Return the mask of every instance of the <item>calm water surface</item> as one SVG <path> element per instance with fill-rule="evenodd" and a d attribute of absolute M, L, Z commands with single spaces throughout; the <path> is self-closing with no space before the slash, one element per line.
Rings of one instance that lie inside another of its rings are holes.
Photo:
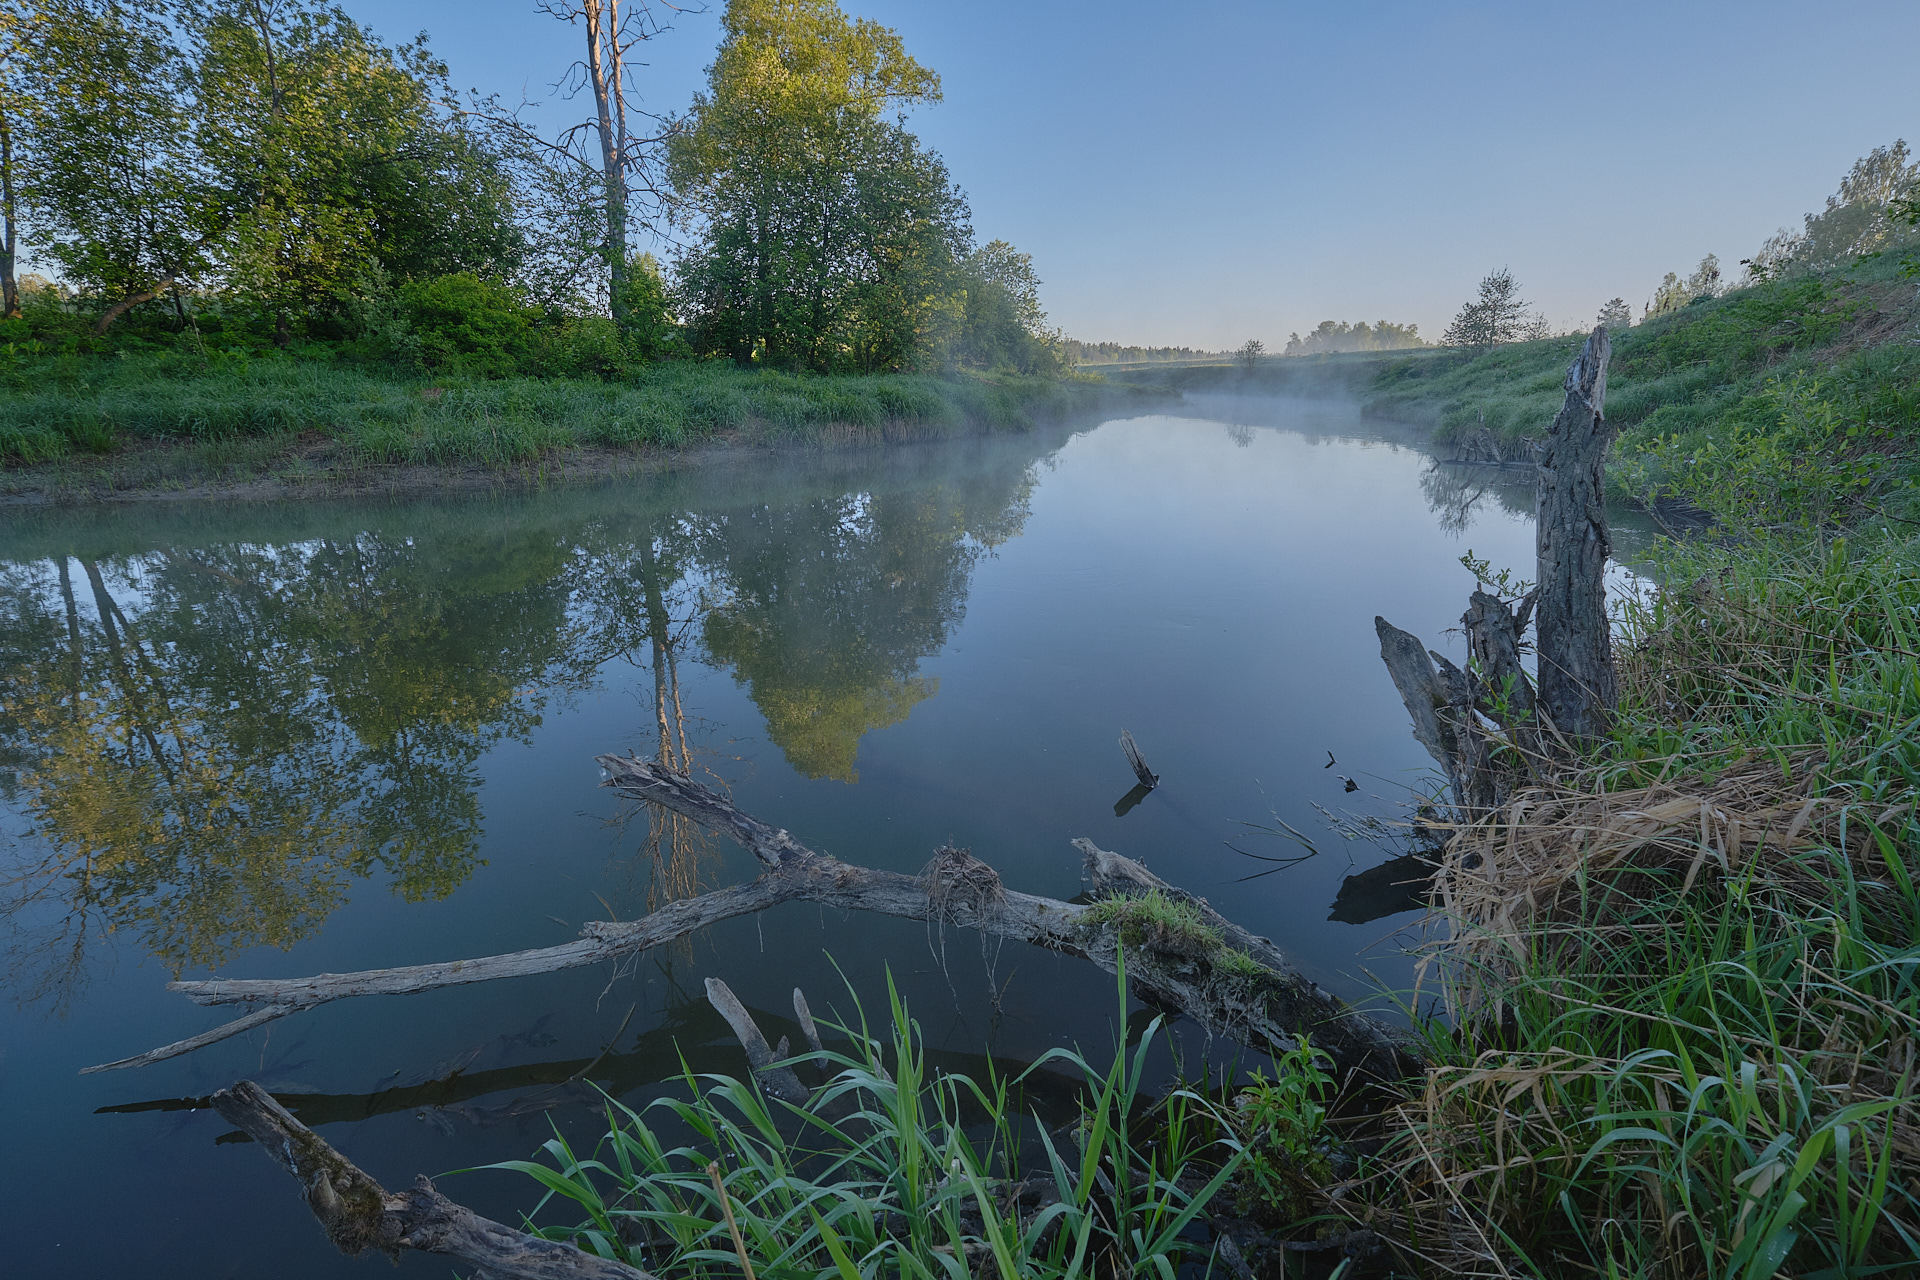
<path fill-rule="evenodd" d="M 775 456 L 562 493 L 243 508 L 208 505 L 6 515 L 0 538 L 0 877 L 10 1006 L 0 1013 L 0 1203 L 10 1275 L 337 1276 L 365 1268 L 331 1254 L 287 1178 L 200 1104 L 238 1077 L 255 1077 L 388 1184 L 529 1153 L 558 1126 L 589 1145 L 596 1126 L 580 1073 L 637 1105 L 687 1056 L 698 1069 L 741 1071 L 739 1052 L 699 995 L 704 977 L 722 976 L 776 1035 L 796 983 L 821 1007 L 845 1004 L 843 979 L 881 1007 L 887 966 L 950 1064 L 1029 1059 L 1057 1043 L 1110 1044 L 1114 989 L 1093 968 L 1013 946 L 983 958 L 971 934 L 942 941 L 914 924 L 789 905 L 625 965 L 323 1008 L 161 1066 L 80 1078 L 78 1068 L 187 1036 L 225 1019 L 163 990 L 175 975 L 288 976 L 440 960 L 569 941 L 585 920 L 638 916 L 664 900 L 752 875 L 736 848 L 634 811 L 598 785 L 597 752 L 664 754 L 814 846 L 867 865 L 913 871 L 944 841 L 970 847 L 1022 890 L 1070 898 L 1079 888 L 1075 835 L 1131 855 L 1283 945 L 1321 982 L 1350 998 L 1408 984 L 1411 905 L 1363 878 L 1392 851 L 1350 835 L 1370 818 L 1389 818 L 1430 772 L 1377 656 L 1375 613 L 1433 639 L 1456 622 L 1469 587 L 1462 552 L 1525 569 L 1533 558 L 1527 494 L 1493 489 L 1338 405 L 1218 401 L 1072 431 L 864 452 Z M 502 1217 L 534 1198 L 515 1175 L 475 1172 L 442 1181 L 453 1196 Z M 1133 731 L 1164 785 L 1129 810 L 1130 776 L 1114 741 Z M 403 1274 L 445 1275 L 443 1263 L 409 1257 Z"/>

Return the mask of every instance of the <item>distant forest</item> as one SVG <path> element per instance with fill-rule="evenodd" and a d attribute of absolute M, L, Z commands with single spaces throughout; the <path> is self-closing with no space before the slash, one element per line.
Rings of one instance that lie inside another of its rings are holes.
<path fill-rule="evenodd" d="M 1324 319 L 1317 327 L 1305 335 L 1290 332 L 1288 341 L 1281 354 L 1285 356 L 1299 356 L 1348 352 L 1383 351 L 1417 348 L 1429 345 L 1419 334 L 1417 324 L 1400 325 L 1381 319 L 1371 326 L 1364 321 L 1352 324 Z"/>
<path fill-rule="evenodd" d="M 1325 320 L 1305 335 L 1290 333 L 1286 347 L 1278 354 L 1291 357 L 1349 352 L 1384 351 L 1418 348 L 1431 345 L 1419 335 L 1417 324 L 1400 325 L 1387 321 L 1349 323 Z M 1068 365 L 1084 365 L 1221 361 L 1239 358 L 1243 352 L 1211 351 L 1186 347 L 1163 347 L 1063 339 L 1059 348 Z"/>
<path fill-rule="evenodd" d="M 1069 338 L 1062 341 L 1061 352 L 1069 364 L 1084 365 L 1119 363 L 1148 363 L 1202 361 L 1227 358 L 1227 353 L 1183 347 L 1160 347 L 1125 344 L 1110 341 L 1092 342 Z"/>

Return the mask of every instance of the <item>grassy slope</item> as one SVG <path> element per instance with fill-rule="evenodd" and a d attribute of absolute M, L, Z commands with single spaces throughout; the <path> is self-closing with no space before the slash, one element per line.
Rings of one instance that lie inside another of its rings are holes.
<path fill-rule="evenodd" d="M 1613 478 L 1630 495 L 1690 500 L 1719 517 L 1716 535 L 1665 549 L 1661 585 L 1626 607 L 1620 651 L 1623 705 L 1612 739 L 1582 761 L 1556 768 L 1516 807 L 1456 842 L 1442 877 L 1457 933 L 1448 955 L 1454 1008 L 1498 1015 L 1471 1032 L 1435 1030 L 1440 1065 L 1388 1123 L 1386 1152 L 1362 1215 L 1450 1267 L 1539 1275 L 1739 1276 L 1900 1274 L 1920 1252 L 1920 1128 L 1914 1125 L 1920 1042 L 1920 553 L 1912 537 L 1920 459 L 1920 351 L 1915 288 L 1882 259 L 1840 276 L 1775 283 L 1705 303 L 1621 335 L 1606 408 L 1623 430 Z M 1463 446 L 1514 452 L 1558 409 L 1567 343 L 1510 347 L 1482 358 L 1388 369 L 1374 386 L 1374 412 L 1425 418 Z"/>
<path fill-rule="evenodd" d="M 522 378 L 441 383 L 298 359 L 221 359 L 212 364 L 176 354 L 119 359 L 83 356 L 23 360 L 0 372 L 9 388 L 0 405 L 0 491 L 177 486 L 213 479 L 290 478 L 391 462 L 495 469 L 520 466 L 582 448 L 628 450 L 682 446 L 715 439 L 809 440 L 1015 429 L 1085 408 L 1121 392 L 1095 381 L 997 375 L 826 377 L 681 362 L 651 366 L 624 382 Z"/>
<path fill-rule="evenodd" d="M 1746 523 L 1832 523 L 1888 502 L 1894 515 L 1911 516 L 1920 456 L 1920 292 L 1891 259 L 1878 259 L 1839 275 L 1778 281 L 1708 300 L 1617 334 L 1605 408 L 1620 431 L 1613 474 L 1623 494 L 1646 500 L 1679 497 Z M 1484 356 L 1398 361 L 1379 373 L 1366 395 L 1371 413 L 1433 424 L 1440 438 L 1478 456 L 1523 457 L 1560 407 L 1562 378 L 1579 340 L 1553 339 L 1504 347 Z"/>

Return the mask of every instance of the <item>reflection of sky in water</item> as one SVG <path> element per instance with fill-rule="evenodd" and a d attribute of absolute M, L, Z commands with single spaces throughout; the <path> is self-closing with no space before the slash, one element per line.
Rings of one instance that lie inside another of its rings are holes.
<path fill-rule="evenodd" d="M 243 1075 L 306 1095 L 330 1136 L 390 1179 L 527 1154 L 557 1121 L 578 1139 L 592 1130 L 587 1107 L 517 1110 L 515 1087 L 565 1081 L 635 1012 L 602 1075 L 632 1102 L 675 1067 L 675 1038 L 711 1069 L 739 1069 L 698 995 L 702 977 L 723 976 L 752 1008 L 781 1011 L 798 983 L 820 1008 L 845 1002 L 830 956 L 870 998 L 889 964 L 936 1047 L 1028 1058 L 1061 1041 L 1106 1044 L 1113 993 L 1091 968 L 1009 948 L 982 955 L 970 935 L 942 941 L 918 926 L 790 905 L 609 973 L 589 970 L 387 1001 L 342 1003 L 141 1073 L 75 1078 L 76 1068 L 193 1033 L 221 1019 L 168 994 L 149 939 L 190 923 L 227 946 L 186 961 L 246 977 L 416 963 L 567 941 L 583 922 L 752 874 L 745 854 L 682 832 L 651 847 L 644 813 L 623 826 L 591 760 L 609 749 L 657 755 L 663 722 L 699 777 L 729 786 L 741 807 L 846 860 L 913 871 L 945 840 L 970 847 L 1020 890 L 1070 897 L 1080 888 L 1073 836 L 1130 854 L 1278 943 L 1342 995 L 1405 985 L 1412 971 L 1389 935 L 1413 915 L 1349 925 L 1329 918 L 1344 879 L 1388 856 L 1334 825 L 1393 816 L 1431 773 L 1377 656 L 1376 612 L 1458 655 L 1466 550 L 1526 574 L 1533 558 L 1524 494 L 1498 486 L 1466 504 L 1406 431 L 1325 403 L 1203 401 L 1092 430 L 827 455 L 795 453 L 557 493 L 467 495 L 409 502 L 34 513 L 10 537 L 5 627 L 41 617 L 26 655 L 60 654 L 68 629 L 50 557 L 68 557 L 90 682 L 118 688 L 80 565 L 92 562 L 126 620 L 145 709 L 174 704 L 184 744 L 160 750 L 250 779 L 259 805 L 281 784 L 275 824 L 295 823 L 303 785 L 330 806 L 314 840 L 282 842 L 326 887 L 291 933 L 253 928 L 272 860 L 242 822 L 178 847 L 94 906 L 63 1020 L 37 1005 L 0 1021 L 0 1084 L 38 1106 L 10 1108 L 0 1143 L 46 1154 L 37 1180 L 1 1200 L 28 1274 L 337 1274 L 339 1264 L 255 1152 L 213 1142 L 221 1127 L 183 1109 L 92 1117 L 98 1106 L 204 1094 Z M 104 798 L 165 806 L 168 785 L 93 758 L 71 740 L 68 778 L 99 778 Z M 1165 782 L 1122 818 L 1114 807 L 1133 781 L 1114 741 L 1126 727 Z M 499 1215 L 532 1200 L 518 1183 L 491 1176 L 452 1179 L 447 1190 Z M 103 1237 L 71 1216 L 84 1177 L 91 1199 L 132 1206 L 135 1230 Z M 49 929 L 79 889 L 58 877 L 17 924 Z M 1320 851 L 1272 875 L 1228 846 L 1292 857 L 1284 822 Z M 424 870 L 393 853 L 420 824 L 446 820 Z M 376 775 L 414 810 L 372 809 L 361 782 Z M 0 849 L 18 867 L 62 852 L 30 837 Z M 9 745 L 24 780 L 52 734 Z M 337 718 L 311 743 L 299 728 L 322 711 Z M 66 818 L 115 831 L 100 805 Z M 57 712 L 60 673 L 35 675 Z M 466 1086 L 425 1086 L 460 1063 Z"/>

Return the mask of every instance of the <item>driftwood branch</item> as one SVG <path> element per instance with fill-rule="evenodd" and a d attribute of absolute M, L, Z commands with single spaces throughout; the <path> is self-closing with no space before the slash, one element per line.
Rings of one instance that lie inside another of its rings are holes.
<path fill-rule="evenodd" d="M 402 1248 L 442 1254 L 479 1268 L 486 1276 L 519 1280 L 653 1280 L 648 1273 L 618 1262 L 595 1257 L 566 1244 L 549 1241 L 480 1216 L 443 1196 L 425 1176 L 418 1177 L 411 1191 L 390 1192 L 299 1121 L 259 1085 L 244 1080 L 213 1095 L 212 1104 L 220 1115 L 247 1133 L 300 1184 L 306 1202 L 336 1248 L 351 1257 L 371 1249 L 396 1257 Z"/>
<path fill-rule="evenodd" d="M 1160 778 L 1150 770 L 1129 730 L 1122 729 L 1119 742 L 1124 755 L 1136 776 L 1140 787 L 1150 790 L 1156 787 Z"/>
<path fill-rule="evenodd" d="M 775 874 L 805 874 L 810 887 L 798 896 L 836 906 L 966 927 L 1087 959 L 1109 972 L 1118 972 L 1121 945 L 1119 925 L 1088 914 L 1089 907 L 1007 890 L 993 870 L 961 850 L 943 849 L 917 878 L 855 866 L 808 849 L 788 834 L 739 812 L 728 801 L 654 762 L 604 755 L 598 761 L 609 774 L 608 786 L 731 833 Z M 1307 979 L 1267 940 L 1254 937 L 1193 898 L 1227 944 L 1218 954 L 1130 946 L 1125 960 L 1134 993 L 1191 1017 L 1210 1031 L 1264 1051 L 1289 1048 L 1300 1034 L 1310 1034 L 1342 1069 L 1380 1078 L 1398 1078 L 1414 1068 L 1418 1057 L 1410 1038 L 1346 1005 Z M 1157 891 L 1186 897 L 1135 862 L 1080 840 L 1083 869 L 1094 891 L 1107 894 Z M 1256 976 L 1218 967 L 1235 951 L 1251 956 L 1263 971 Z"/>
<path fill-rule="evenodd" d="M 802 886 L 790 880 L 765 878 L 671 903 L 635 922 L 589 922 L 579 940 L 555 946 L 464 960 L 282 980 L 215 979 L 170 982 L 167 987 L 203 1005 L 265 1002 L 264 1007 L 210 1030 L 134 1056 L 82 1069 L 83 1074 L 150 1064 L 186 1054 L 276 1019 L 340 999 L 371 995 L 403 995 L 490 980 L 553 972 L 613 960 L 675 940 L 717 921 L 750 914 L 801 895 Z"/>
<path fill-rule="evenodd" d="M 581 939 L 560 946 L 460 961 L 283 980 L 204 980 L 169 984 L 201 1004 L 264 1002 L 268 1006 L 221 1028 L 106 1066 L 141 1065 L 184 1053 L 277 1017 L 352 996 L 411 993 L 493 979 L 549 972 L 617 958 L 681 937 L 705 925 L 795 900 L 965 928 L 1086 959 L 1110 973 L 1117 972 L 1122 944 L 1119 926 L 1083 905 L 1009 890 L 990 867 L 961 850 L 941 849 L 918 877 L 852 865 L 809 849 L 786 832 L 745 814 L 722 797 L 657 764 L 619 756 L 602 756 L 610 785 L 627 795 L 657 804 L 734 837 L 762 863 L 764 874 L 751 882 L 668 904 L 636 922 L 589 924 Z M 1418 1064 L 1410 1038 L 1338 1001 L 1293 968 L 1273 945 L 1206 911 L 1226 945 L 1216 951 L 1128 945 L 1125 963 L 1135 995 L 1192 1017 L 1209 1031 L 1263 1050 L 1285 1049 L 1301 1034 L 1310 1034 L 1344 1071 L 1395 1079 Z M 1135 862 L 1082 844 L 1091 885 L 1101 893 L 1177 892 Z M 1260 972 L 1232 962 L 1232 951 L 1253 957 Z"/>
<path fill-rule="evenodd" d="M 788 1055 L 771 1047 L 749 1012 L 723 980 L 708 977 L 704 983 L 709 1002 L 730 1026 L 745 1052 L 754 1074 L 771 1096 L 794 1105 L 805 1104 L 811 1092 L 799 1079 L 790 1066 L 777 1065 Z"/>

